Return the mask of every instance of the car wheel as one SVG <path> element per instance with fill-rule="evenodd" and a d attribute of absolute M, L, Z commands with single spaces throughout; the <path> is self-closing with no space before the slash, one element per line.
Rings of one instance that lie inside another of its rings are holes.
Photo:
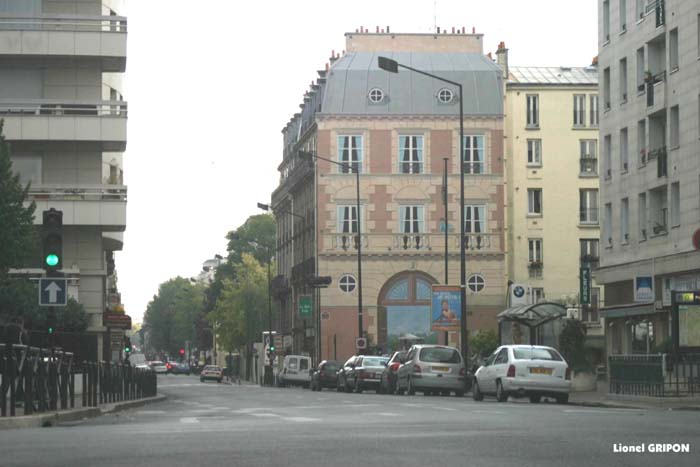
<path fill-rule="evenodd" d="M 343 392 L 343 389 L 340 383 L 340 381 L 338 378 L 336 385 L 336 391 L 339 392 Z"/>
<path fill-rule="evenodd" d="M 222 383 L 222 379 L 218 379 L 217 382 L 218 383 Z"/>
<path fill-rule="evenodd" d="M 357 379 L 355 379 L 354 382 L 354 389 L 355 393 L 362 393 L 363 390 L 362 389 Z"/>
<path fill-rule="evenodd" d="M 407 381 L 407 394 L 411 396 L 415 395 L 415 388 L 412 382 L 412 379 L 409 377 Z"/>
<path fill-rule="evenodd" d="M 503 388 L 501 381 L 497 381 L 496 386 L 496 398 L 498 402 L 506 402 L 508 397 Z"/>
<path fill-rule="evenodd" d="M 459 398 L 464 397 L 464 391 L 462 390 L 457 390 L 459 391 L 455 391 L 455 396 Z"/>
<path fill-rule="evenodd" d="M 204 378 L 200 378 L 200 382 L 204 383 L 205 381 L 205 379 Z"/>
<path fill-rule="evenodd" d="M 395 391 L 394 391 L 396 395 L 402 395 L 404 394 L 404 390 L 402 389 L 398 380 L 397 378 L 397 380 L 395 383 Z"/>
<path fill-rule="evenodd" d="M 541 400 L 541 396 L 539 395 L 532 395 L 534 396 L 530 396 L 529 399 L 531 403 L 539 403 Z"/>
<path fill-rule="evenodd" d="M 556 400 L 557 404 L 568 404 L 569 399 L 569 395 L 567 394 L 565 395 L 564 395 L 556 397 Z"/>
<path fill-rule="evenodd" d="M 475 401 L 482 401 L 484 396 L 483 397 L 483 393 L 480 390 L 478 383 L 475 380 L 472 391 L 473 399 Z"/>

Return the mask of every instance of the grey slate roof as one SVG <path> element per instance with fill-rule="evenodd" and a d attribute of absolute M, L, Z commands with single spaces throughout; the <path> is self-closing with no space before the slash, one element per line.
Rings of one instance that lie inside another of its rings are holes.
<path fill-rule="evenodd" d="M 463 87 L 465 116 L 473 115 L 498 116 L 503 114 L 502 70 L 486 57 L 480 54 L 450 53 L 379 52 L 348 52 L 334 63 L 328 75 L 322 109 L 322 114 L 368 115 L 459 115 L 458 91 L 456 87 L 402 68 L 397 74 L 387 72 L 378 68 L 377 60 L 379 56 L 387 56 L 405 65 L 461 83 Z M 451 103 L 445 104 L 439 102 L 437 98 L 438 91 L 443 88 L 452 89 L 455 97 Z M 385 99 L 380 103 L 371 103 L 368 97 L 369 90 L 376 87 L 384 91 Z"/>
<path fill-rule="evenodd" d="M 585 85 L 598 84 L 598 73 L 597 68 L 593 67 L 517 67 L 513 66 L 508 68 L 510 73 L 508 84 L 519 84 L 563 85 Z"/>

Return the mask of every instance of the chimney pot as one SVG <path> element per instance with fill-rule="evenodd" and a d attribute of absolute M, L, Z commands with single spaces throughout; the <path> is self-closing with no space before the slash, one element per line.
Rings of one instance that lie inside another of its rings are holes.
<path fill-rule="evenodd" d="M 475 28 L 474 26 L 472 29 L 472 34 L 475 34 L 476 33 Z"/>
<path fill-rule="evenodd" d="M 463 25 L 462 30 L 462 34 L 465 34 L 465 28 Z"/>
<path fill-rule="evenodd" d="M 389 33 L 390 33 L 390 28 L 387 24 L 386 28 L 386 32 Z"/>
<path fill-rule="evenodd" d="M 437 27 L 437 32 L 439 35 L 441 31 L 440 27 Z"/>
<path fill-rule="evenodd" d="M 452 34 L 455 34 L 455 27 L 452 27 Z"/>
<path fill-rule="evenodd" d="M 379 26 L 376 26 L 376 33 L 379 33 L 380 31 L 380 30 Z"/>

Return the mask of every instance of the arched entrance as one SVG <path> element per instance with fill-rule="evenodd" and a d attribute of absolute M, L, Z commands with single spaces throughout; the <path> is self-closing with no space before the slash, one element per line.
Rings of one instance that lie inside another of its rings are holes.
<path fill-rule="evenodd" d="M 415 341 L 423 343 L 437 343 L 438 335 L 430 330 L 431 324 L 430 308 L 431 300 L 431 285 L 439 282 L 431 276 L 425 273 L 417 271 L 404 271 L 393 276 L 385 283 L 380 292 L 378 300 L 378 343 L 388 353 L 397 350 L 403 343 Z"/>

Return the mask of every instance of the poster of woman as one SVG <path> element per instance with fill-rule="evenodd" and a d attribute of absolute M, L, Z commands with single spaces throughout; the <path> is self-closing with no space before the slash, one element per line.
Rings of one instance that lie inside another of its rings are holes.
<path fill-rule="evenodd" d="M 432 285 L 432 291 L 431 314 L 431 331 L 459 331 L 461 319 L 460 286 Z"/>

